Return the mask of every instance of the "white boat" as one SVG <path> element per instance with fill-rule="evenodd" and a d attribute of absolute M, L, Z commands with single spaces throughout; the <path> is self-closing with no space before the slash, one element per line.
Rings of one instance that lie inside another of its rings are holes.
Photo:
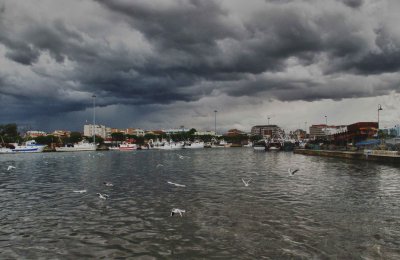
<path fill-rule="evenodd" d="M 253 145 L 253 149 L 256 151 L 266 151 L 266 146 L 267 148 L 266 142 L 265 140 L 261 140 L 257 142 Z"/>
<path fill-rule="evenodd" d="M 44 148 L 48 145 L 43 145 L 37 144 L 35 140 L 31 140 L 27 141 L 21 145 L 15 144 L 13 144 L 15 148 L 11 149 L 13 152 L 20 153 L 34 153 L 43 152 Z"/>
<path fill-rule="evenodd" d="M 132 151 L 137 149 L 137 145 L 135 144 L 129 143 L 127 142 L 123 142 L 123 143 L 119 145 L 119 150 L 122 151 Z"/>
<path fill-rule="evenodd" d="M 196 140 L 193 142 L 185 142 L 184 147 L 182 148 L 189 149 L 204 148 L 205 146 L 204 142 Z"/>
<path fill-rule="evenodd" d="M 86 142 L 88 141 L 82 141 L 75 144 L 68 144 L 63 147 L 57 147 L 55 148 L 57 152 L 68 152 L 85 151 L 96 151 L 97 147 L 97 144 Z"/>
<path fill-rule="evenodd" d="M 222 140 L 212 146 L 212 148 L 227 148 L 231 147 L 232 144 L 231 143 L 227 143 L 223 138 Z"/>
<path fill-rule="evenodd" d="M 182 149 L 184 145 L 182 142 L 167 141 L 163 139 L 161 141 L 157 140 L 158 141 L 153 141 L 150 143 L 149 141 L 150 146 L 152 149 L 167 150 L 178 149 Z"/>
<path fill-rule="evenodd" d="M 180 142 L 169 141 L 171 142 L 166 142 L 162 145 L 158 147 L 158 149 L 165 150 L 182 149 L 184 146 L 184 144 Z"/>
<path fill-rule="evenodd" d="M 0 154 L 6 154 L 15 153 L 11 148 L 1 147 L 0 148 Z"/>
<path fill-rule="evenodd" d="M 242 146 L 245 147 L 249 148 L 253 147 L 253 143 L 251 142 L 249 142 L 245 145 Z"/>

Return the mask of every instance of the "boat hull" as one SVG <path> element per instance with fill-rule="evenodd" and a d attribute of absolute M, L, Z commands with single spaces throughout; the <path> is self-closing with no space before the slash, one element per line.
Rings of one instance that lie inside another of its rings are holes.
<path fill-rule="evenodd" d="M 12 149 L 13 152 L 18 153 L 39 153 L 44 151 L 45 146 L 18 146 L 14 148 L 16 149 Z"/>
<path fill-rule="evenodd" d="M 83 146 L 65 147 L 57 147 L 55 148 L 57 152 L 70 152 L 87 151 L 96 151 L 97 147 L 97 145 L 92 145 L 90 146 Z"/>

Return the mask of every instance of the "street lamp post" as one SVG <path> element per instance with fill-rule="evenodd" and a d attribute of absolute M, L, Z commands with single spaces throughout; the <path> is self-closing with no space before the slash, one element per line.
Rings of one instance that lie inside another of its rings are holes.
<path fill-rule="evenodd" d="M 214 109 L 215 117 L 215 135 L 217 135 L 217 131 L 216 122 L 217 112 L 219 111 L 215 110 Z"/>
<path fill-rule="evenodd" d="M 93 97 L 93 126 L 92 130 L 93 134 L 93 142 L 95 146 L 95 132 L 96 134 L 95 129 L 95 105 L 96 95 L 93 94 L 92 99 Z"/>
<path fill-rule="evenodd" d="M 270 117 L 266 118 L 268 119 L 268 126 L 270 122 Z"/>
<path fill-rule="evenodd" d="M 378 116 L 378 131 L 379 129 L 379 123 L 380 123 L 379 119 L 380 111 L 383 110 L 380 104 L 378 104 L 378 110 L 377 108 Z"/>
<path fill-rule="evenodd" d="M 328 134 L 328 130 L 327 119 L 327 115 L 323 116 L 325 117 L 326 126 L 325 127 L 325 133 L 327 139 Z"/>
<path fill-rule="evenodd" d="M 304 122 L 305 127 L 305 131 L 307 134 L 307 122 Z"/>

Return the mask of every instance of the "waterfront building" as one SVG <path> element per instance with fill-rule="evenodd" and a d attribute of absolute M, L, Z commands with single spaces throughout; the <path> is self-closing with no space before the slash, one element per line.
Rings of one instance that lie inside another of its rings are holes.
<path fill-rule="evenodd" d="M 350 143 L 355 144 L 358 142 L 373 138 L 377 135 L 378 129 L 378 123 L 376 122 L 357 122 L 346 127 L 346 131 L 339 132 L 333 135 L 333 138 L 336 144 L 346 144 Z"/>
<path fill-rule="evenodd" d="M 34 138 L 41 136 L 47 136 L 47 133 L 43 131 L 28 131 L 25 133 L 25 137 L 29 137 Z"/>
<path fill-rule="evenodd" d="M 63 130 L 54 130 L 51 134 L 51 135 L 62 138 L 66 137 L 70 137 L 71 131 Z"/>
<path fill-rule="evenodd" d="M 87 124 L 89 125 L 84 125 L 84 136 L 89 137 L 93 136 L 93 132 L 96 135 L 101 137 L 105 139 L 107 137 L 106 134 L 106 127 L 103 125 L 97 125 Z"/>
<path fill-rule="evenodd" d="M 227 131 L 224 135 L 225 136 L 232 137 L 242 135 L 246 135 L 246 133 L 240 130 L 236 129 L 231 129 Z"/>
<path fill-rule="evenodd" d="M 124 133 L 128 135 L 143 136 L 145 135 L 145 131 L 141 129 L 135 128 L 128 128 L 126 129 L 125 129 Z"/>
<path fill-rule="evenodd" d="M 307 134 L 305 130 L 299 129 L 296 130 L 289 136 L 294 139 L 301 140 L 305 139 Z"/>
<path fill-rule="evenodd" d="M 199 136 L 208 136 L 208 135 L 212 136 L 216 136 L 216 135 L 215 131 L 196 131 L 194 134 L 194 135 Z"/>
<path fill-rule="evenodd" d="M 169 134 L 176 134 L 185 132 L 189 132 L 191 130 L 186 128 L 185 128 L 181 127 L 183 128 L 167 129 L 162 130 L 164 133 Z"/>
<path fill-rule="evenodd" d="M 271 138 L 272 136 L 276 136 L 280 129 L 277 125 L 256 125 L 251 128 L 251 134 L 254 135 L 260 135 L 264 137 L 265 138 Z"/>
<path fill-rule="evenodd" d="M 154 135 L 161 135 L 165 134 L 164 131 L 160 130 L 147 130 L 146 129 L 145 134 Z"/>

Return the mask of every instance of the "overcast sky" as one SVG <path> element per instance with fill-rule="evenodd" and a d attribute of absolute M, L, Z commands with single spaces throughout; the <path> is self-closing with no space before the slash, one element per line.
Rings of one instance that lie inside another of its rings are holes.
<path fill-rule="evenodd" d="M 97 0 L 38 0 L 34 1 L 16 0 L 0 0 L 0 124 L 15 122 L 39 131 L 59 129 L 82 130 L 87 119 L 91 123 L 93 116 L 93 94 L 97 95 L 96 122 L 114 127 L 165 128 L 185 126 L 203 130 L 214 129 L 214 110 L 217 110 L 217 127 L 219 131 L 235 128 L 248 131 L 252 125 L 269 123 L 291 130 L 325 122 L 325 114 L 329 124 L 348 124 L 360 121 L 377 121 L 378 103 L 383 107 L 380 116 L 381 127 L 392 127 L 400 122 L 400 26 L 400 1 L 394 0 L 214 0 Z"/>

